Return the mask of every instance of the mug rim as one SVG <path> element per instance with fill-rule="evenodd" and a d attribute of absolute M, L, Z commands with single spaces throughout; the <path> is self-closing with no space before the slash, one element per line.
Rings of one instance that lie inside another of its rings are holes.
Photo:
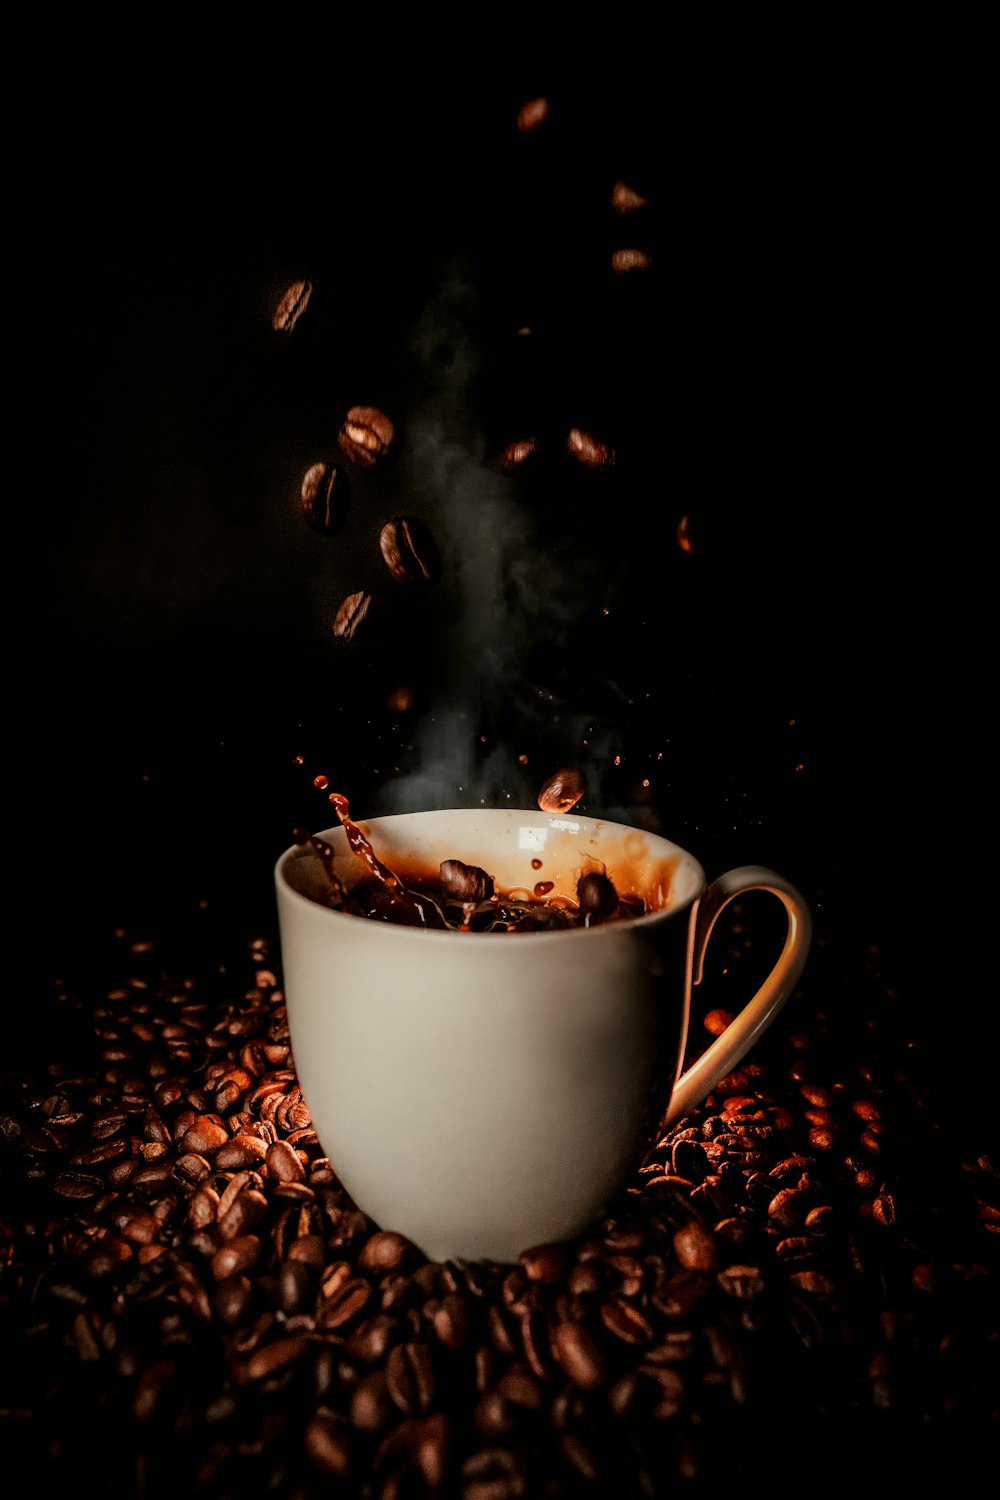
<path fill-rule="evenodd" d="M 451 807 L 386 813 L 352 820 L 375 843 L 378 825 L 392 822 L 449 817 L 527 818 L 537 825 L 590 833 L 603 827 L 624 833 L 632 832 L 654 841 L 665 854 L 677 855 L 694 876 L 697 889 L 677 902 L 637 915 L 588 927 L 577 926 L 538 930 L 523 934 L 505 932 L 477 932 L 468 934 L 480 946 L 484 941 L 502 942 L 507 949 L 512 935 L 530 938 L 534 949 L 539 941 L 552 942 L 577 939 L 584 933 L 589 940 L 649 928 L 686 913 L 709 885 L 701 862 L 689 850 L 663 834 L 610 818 L 584 814 L 552 814 L 536 808 L 508 807 Z M 299 859 L 319 860 L 308 844 L 291 843 L 280 853 L 273 867 L 274 885 L 295 903 L 338 921 L 346 919 L 371 925 L 371 919 L 325 905 L 296 887 L 289 874 L 291 866 Z M 446 931 L 385 922 L 378 925 L 397 934 L 396 941 L 418 937 L 422 940 L 434 939 L 451 943 L 457 933 L 452 928 Z M 338 823 L 311 833 L 311 837 L 329 840 L 336 834 L 346 841 L 346 830 Z"/>

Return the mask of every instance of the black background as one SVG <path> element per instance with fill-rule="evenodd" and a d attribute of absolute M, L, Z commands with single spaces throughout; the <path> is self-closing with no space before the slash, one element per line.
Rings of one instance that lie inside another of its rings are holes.
<path fill-rule="evenodd" d="M 654 59 L 638 39 L 593 39 L 585 63 L 525 61 L 483 79 L 478 56 L 376 84 L 341 52 L 264 56 L 251 71 L 218 55 L 159 69 L 65 62 L 49 93 L 58 139 L 31 156 L 31 396 L 43 418 L 32 492 L 20 498 L 12 586 L 18 632 L 11 681 L 19 884 L 46 971 L 85 970 L 95 935 L 118 923 L 160 928 L 208 902 L 252 928 L 273 923 L 272 866 L 297 825 L 333 822 L 312 776 L 325 773 L 361 818 L 390 807 L 533 798 L 558 765 L 584 763 L 591 789 L 580 810 L 651 822 L 695 851 L 711 874 L 743 861 L 773 864 L 813 901 L 821 947 L 883 947 L 919 1005 L 936 1001 L 953 863 L 955 718 L 944 575 L 954 535 L 937 479 L 942 447 L 928 227 L 929 124 L 874 57 L 821 68 L 814 55 L 742 69 L 735 39 L 721 69 L 709 50 Z M 306 466 L 335 452 L 341 416 L 356 401 L 383 406 L 401 431 L 398 460 L 376 476 L 356 473 L 344 531 L 327 539 L 304 526 L 297 493 Z M 446 568 L 434 589 L 403 589 L 383 569 L 376 542 L 382 522 L 403 511 L 421 515 L 437 535 Z M 618 455 L 611 473 L 585 473 L 561 446 L 573 425 L 607 437 Z M 282 291 L 299 276 L 313 280 L 313 303 L 290 337 L 270 323 Z M 372 612 L 351 643 L 334 639 L 330 621 L 345 593 L 372 589 Z M 540 440 L 535 466 L 501 476 L 498 452 L 529 432 Z M 610 252 L 633 243 L 652 256 L 648 270 L 612 276 Z M 610 189 L 620 179 L 647 200 L 631 216 L 613 213 Z M 518 108 L 542 95 L 551 107 L 536 131 L 517 131 Z M 675 537 L 685 515 L 698 547 L 689 555 Z M 414 697 L 408 713 L 389 706 L 400 684 Z"/>

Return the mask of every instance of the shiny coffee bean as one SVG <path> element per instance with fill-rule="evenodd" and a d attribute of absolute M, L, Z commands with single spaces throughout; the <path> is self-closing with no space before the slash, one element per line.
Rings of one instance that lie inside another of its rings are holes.
<path fill-rule="evenodd" d="M 380 535 L 380 547 L 385 563 L 394 579 L 403 583 L 433 583 L 441 576 L 442 562 L 436 542 L 428 527 L 419 518 L 412 516 L 401 516 L 385 524 Z"/>
<path fill-rule="evenodd" d="M 536 453 L 536 442 L 533 438 L 510 441 L 505 447 L 499 456 L 499 466 L 504 473 L 512 473 L 531 458 Z"/>
<path fill-rule="evenodd" d="M 587 790 L 586 775 L 578 768 L 570 766 L 562 768 L 546 780 L 539 791 L 537 799 L 541 810 L 552 813 L 568 812 L 584 796 Z"/>
<path fill-rule="evenodd" d="M 478 866 L 471 866 L 457 859 L 447 859 L 440 863 L 440 878 L 443 891 L 450 898 L 465 903 L 477 903 L 491 899 L 494 894 L 494 878 Z"/>
<path fill-rule="evenodd" d="M 566 449 L 570 456 L 585 467 L 596 470 L 606 469 L 614 467 L 615 459 L 614 449 L 601 441 L 592 434 L 578 428 L 572 428 L 567 435 Z"/>
<path fill-rule="evenodd" d="M 598 871 L 591 871 L 582 875 L 578 881 L 577 892 L 581 912 L 588 925 L 595 925 L 615 914 L 619 905 L 618 893 L 613 883 L 605 873 Z"/>
<path fill-rule="evenodd" d="M 345 520 L 351 492 L 350 478 L 346 470 L 332 462 L 320 461 L 309 467 L 302 481 L 300 496 L 303 516 L 310 527 L 324 535 L 333 536 L 341 530 Z"/>
<path fill-rule="evenodd" d="M 342 452 L 356 467 L 372 470 L 389 456 L 395 440 L 395 429 L 392 421 L 385 412 L 374 406 L 358 405 L 350 408 L 341 426 L 338 439 Z"/>
<path fill-rule="evenodd" d="M 371 595 L 362 590 L 347 595 L 339 606 L 333 625 L 333 633 L 336 637 L 347 640 L 352 639 L 368 613 L 372 602 Z"/>
<path fill-rule="evenodd" d="M 280 299 L 273 316 L 273 326 L 276 331 L 290 334 L 304 313 L 312 296 L 313 288 L 312 283 L 305 278 L 291 284 Z"/>

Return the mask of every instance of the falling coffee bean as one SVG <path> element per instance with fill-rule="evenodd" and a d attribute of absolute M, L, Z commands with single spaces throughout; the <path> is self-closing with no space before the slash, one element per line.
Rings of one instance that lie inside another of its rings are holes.
<path fill-rule="evenodd" d="M 611 259 L 611 269 L 616 274 L 623 274 L 638 270 L 646 270 L 651 266 L 652 262 L 651 256 L 638 248 L 621 248 L 613 252 Z"/>
<path fill-rule="evenodd" d="M 584 466 L 593 469 L 613 468 L 615 460 L 614 450 L 591 434 L 578 428 L 572 428 L 568 434 L 566 447 L 569 454 Z"/>
<path fill-rule="evenodd" d="M 440 873 L 442 888 L 449 897 L 464 903 L 477 903 L 489 900 L 494 896 L 494 878 L 485 872 L 481 867 L 469 865 L 457 859 L 448 859 L 440 863 Z"/>
<path fill-rule="evenodd" d="M 276 331 L 290 334 L 305 311 L 312 296 L 313 287 L 311 281 L 303 279 L 292 283 L 284 293 L 278 304 L 273 317 L 273 326 Z"/>
<path fill-rule="evenodd" d="M 619 213 L 631 212 L 646 205 L 646 199 L 625 183 L 619 179 L 614 185 L 611 199 L 612 207 Z"/>
<path fill-rule="evenodd" d="M 533 438 L 509 442 L 500 454 L 499 463 L 502 472 L 511 473 L 533 456 L 536 450 L 536 444 Z"/>
<path fill-rule="evenodd" d="M 549 106 L 548 100 L 544 97 L 538 97 L 524 103 L 519 111 L 517 119 L 518 130 L 523 133 L 528 132 L 538 127 L 547 117 Z"/>
<path fill-rule="evenodd" d="M 367 615 L 371 602 L 371 596 L 363 591 L 358 591 L 345 597 L 338 610 L 333 625 L 334 636 L 345 639 L 351 639 Z"/>
<path fill-rule="evenodd" d="M 303 514 L 308 525 L 313 529 L 327 535 L 334 535 L 342 528 L 350 495 L 350 479 L 345 469 L 331 462 L 321 461 L 310 466 L 303 479 L 301 489 L 301 502 Z"/>
<path fill-rule="evenodd" d="M 574 767 L 564 767 L 558 771 L 544 783 L 538 794 L 538 805 L 544 812 L 567 812 L 585 795 L 587 788 L 586 779 L 582 771 Z"/>
<path fill-rule="evenodd" d="M 397 581 L 407 583 L 431 583 L 439 579 L 442 569 L 440 554 L 433 536 L 425 524 L 414 516 L 402 516 L 384 525 L 380 535 L 380 548 L 389 571 Z"/>
<path fill-rule="evenodd" d="M 339 444 L 346 457 L 359 468 L 371 469 L 388 457 L 395 438 L 394 424 L 385 412 L 373 406 L 356 405 L 350 408 L 342 424 L 339 435 Z"/>

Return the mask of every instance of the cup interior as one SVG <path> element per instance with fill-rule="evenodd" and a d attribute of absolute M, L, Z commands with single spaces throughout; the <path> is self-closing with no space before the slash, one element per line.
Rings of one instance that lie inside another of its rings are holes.
<path fill-rule="evenodd" d="M 402 879 L 435 880 L 442 860 L 455 859 L 480 867 L 493 876 L 498 893 L 528 897 L 544 886 L 547 895 L 574 899 L 580 874 L 596 869 L 608 874 L 620 895 L 641 896 L 647 915 L 633 920 L 646 921 L 666 911 L 684 908 L 705 889 L 705 872 L 692 855 L 663 836 L 623 824 L 571 813 L 556 815 L 537 810 L 468 808 L 425 811 L 355 820 L 377 857 Z M 309 901 L 329 905 L 330 885 L 322 862 L 310 844 L 288 848 L 277 862 L 276 878 Z M 333 849 L 333 869 L 347 890 L 371 873 L 365 863 L 349 846 L 346 831 L 340 824 L 316 834 Z"/>

